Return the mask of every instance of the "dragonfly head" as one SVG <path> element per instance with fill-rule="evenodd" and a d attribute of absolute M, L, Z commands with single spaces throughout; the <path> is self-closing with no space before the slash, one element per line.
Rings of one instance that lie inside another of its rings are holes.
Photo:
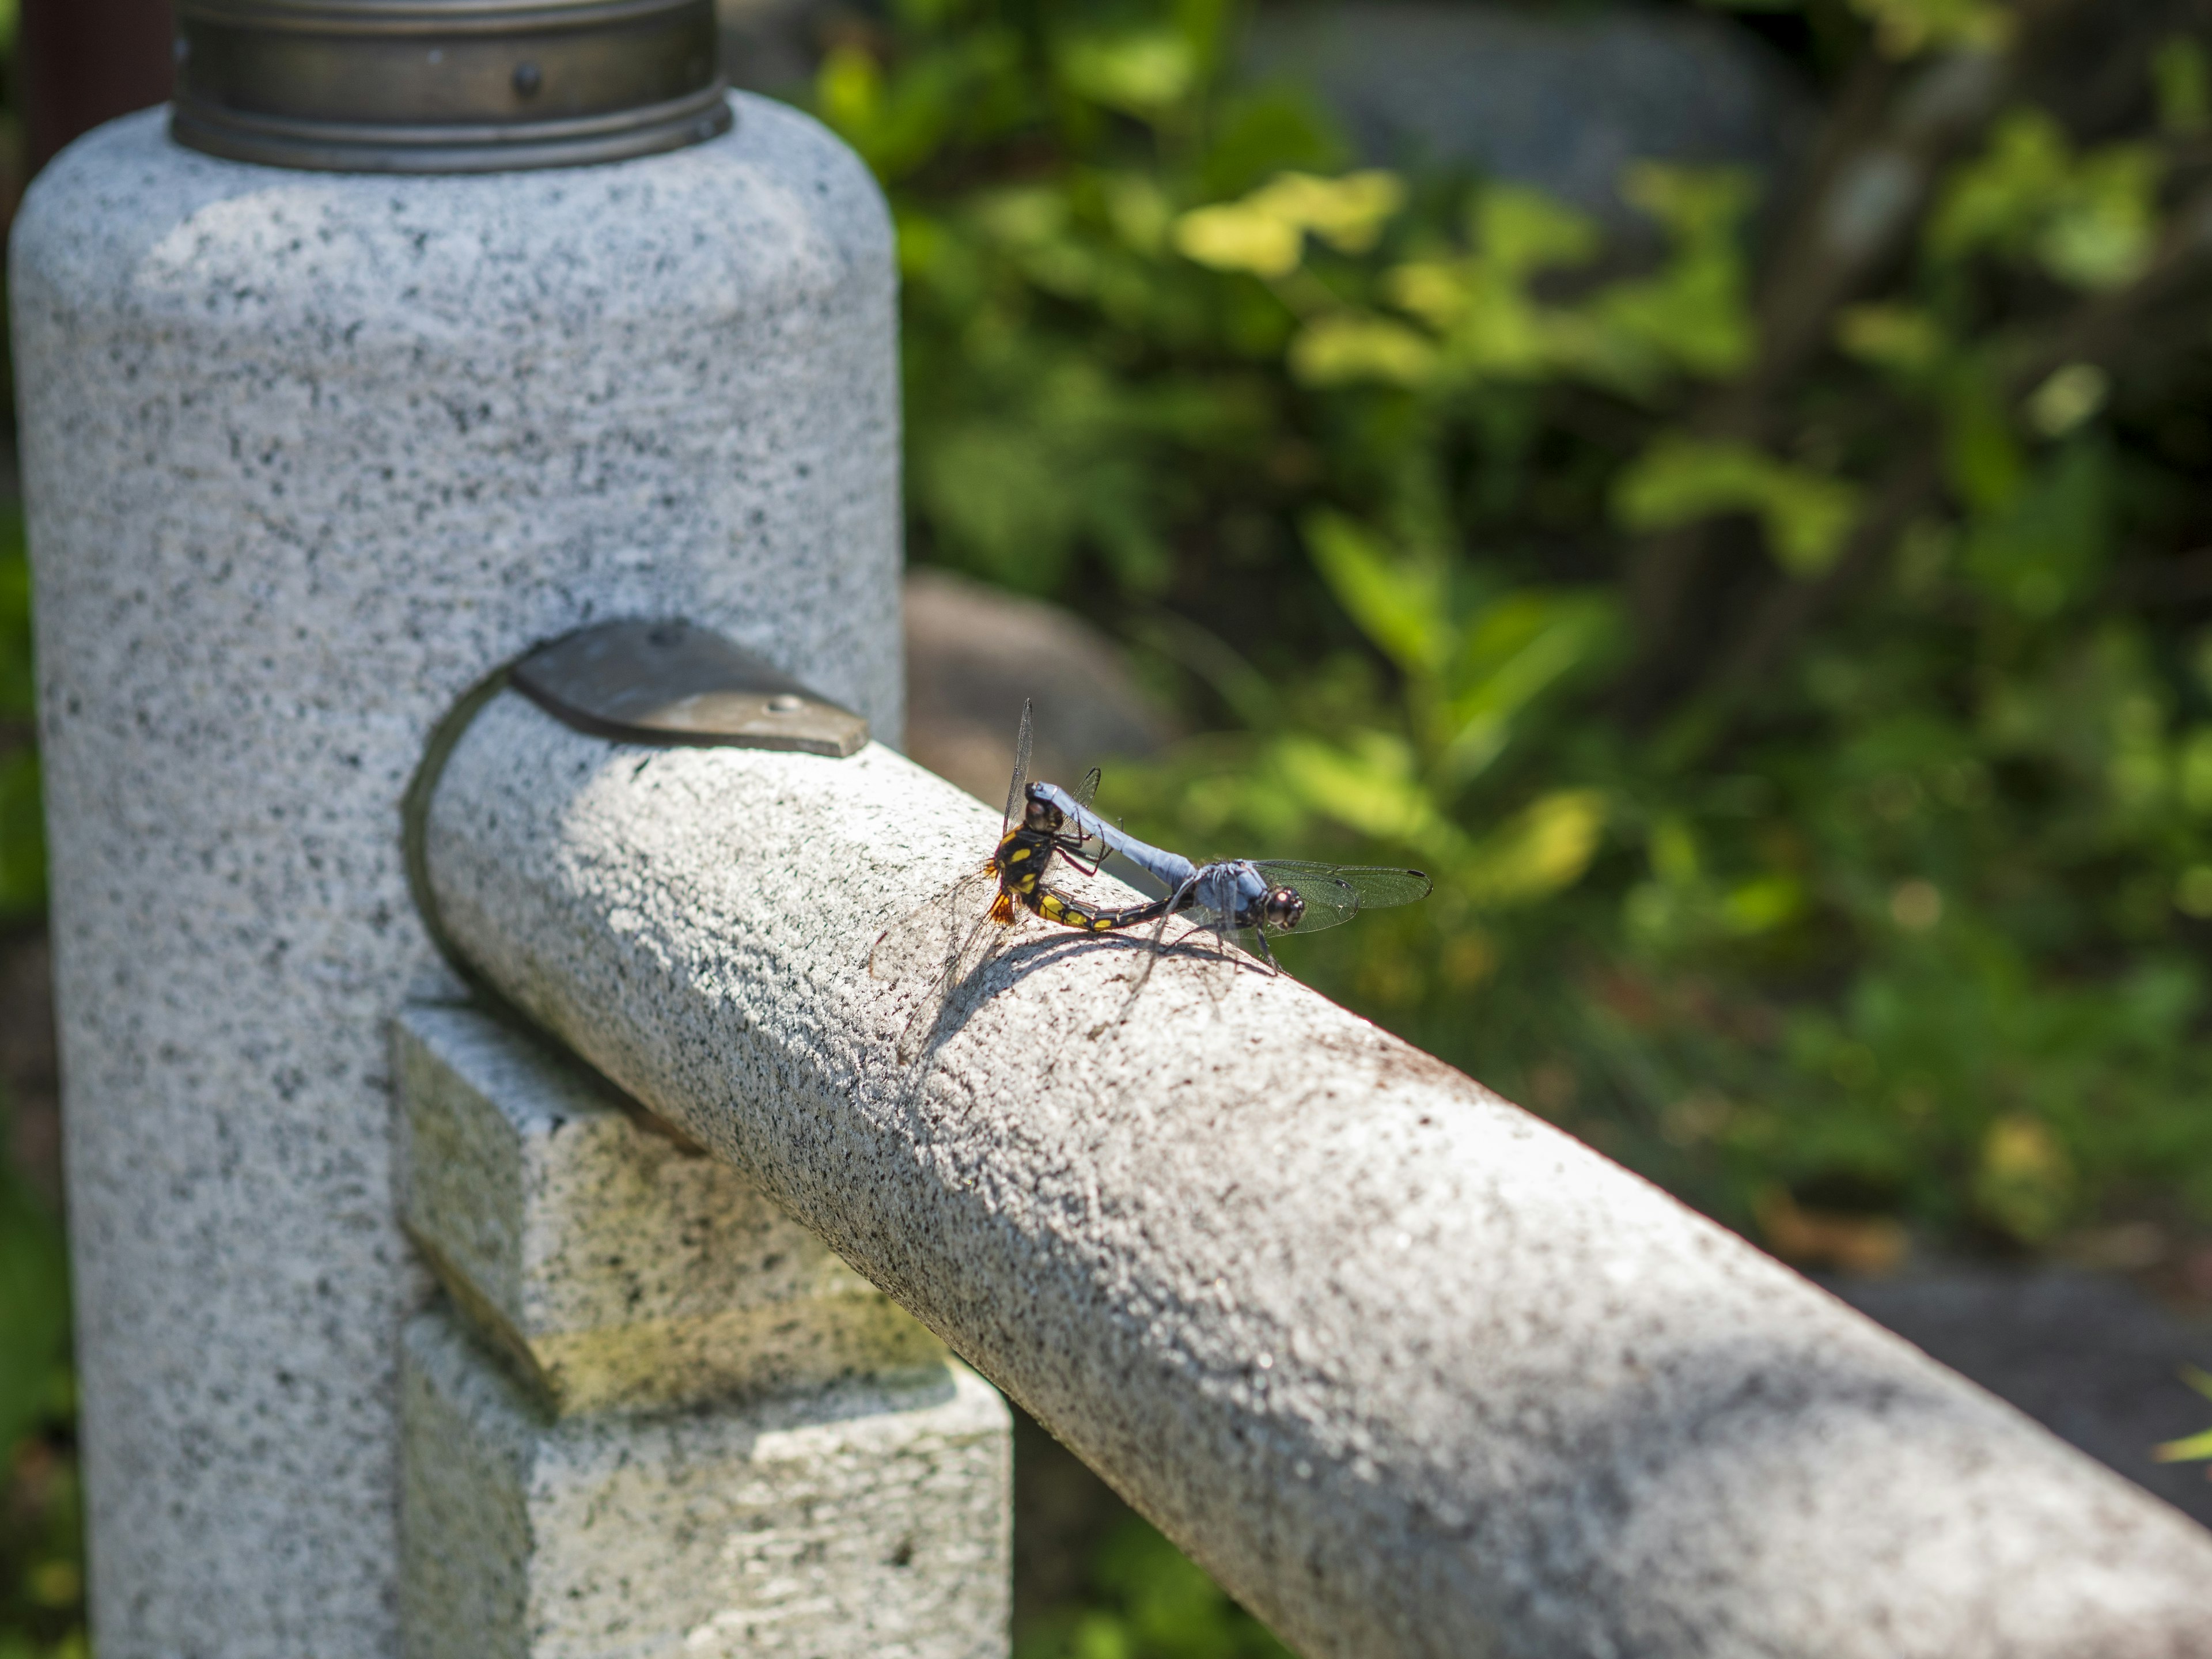
<path fill-rule="evenodd" d="M 1286 886 L 1278 886 L 1268 891 L 1262 903 L 1263 927 L 1271 931 L 1285 932 L 1297 927 L 1304 916 L 1306 907 L 1304 900 L 1296 891 Z"/>
<path fill-rule="evenodd" d="M 1056 835 L 1065 825 L 1065 814 L 1051 799 L 1045 785 L 1033 782 L 1025 786 L 1024 827 L 1032 831 Z"/>

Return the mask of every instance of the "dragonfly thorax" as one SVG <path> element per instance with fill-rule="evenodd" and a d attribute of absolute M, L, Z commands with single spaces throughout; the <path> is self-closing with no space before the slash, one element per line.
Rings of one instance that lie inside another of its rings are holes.
<path fill-rule="evenodd" d="M 1056 836 L 1066 827 L 1066 814 L 1053 798 L 1054 792 L 1050 785 L 1033 782 L 1025 787 L 1023 828 L 1036 834 Z"/>
<path fill-rule="evenodd" d="M 992 860 L 1005 888 L 1023 892 L 1033 890 L 1046 871 L 1055 849 L 1055 840 L 1050 832 L 1034 829 L 1025 823 L 1002 837 Z"/>

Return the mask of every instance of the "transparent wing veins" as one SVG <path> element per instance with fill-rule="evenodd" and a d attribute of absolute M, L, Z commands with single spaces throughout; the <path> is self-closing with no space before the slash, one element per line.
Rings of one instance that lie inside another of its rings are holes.
<path fill-rule="evenodd" d="M 1364 910 L 1389 908 L 1415 902 L 1433 891 L 1433 883 L 1425 872 L 1410 869 L 1376 866 L 1346 866 L 1295 860 L 1255 860 L 1255 866 L 1269 884 L 1290 887 L 1304 902 L 1305 914 L 1297 926 L 1286 931 L 1300 934 L 1316 932 L 1347 922 Z"/>
<path fill-rule="evenodd" d="M 1010 833 L 1014 825 L 1024 814 L 1024 791 L 1031 756 L 1033 729 L 1031 702 L 1025 699 L 1018 728 L 1014 766 L 1002 824 L 1002 834 Z"/>

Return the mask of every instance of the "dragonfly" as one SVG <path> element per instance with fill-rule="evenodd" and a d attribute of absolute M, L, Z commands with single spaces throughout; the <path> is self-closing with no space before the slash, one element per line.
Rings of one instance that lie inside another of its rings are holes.
<path fill-rule="evenodd" d="M 1214 935 L 1224 957 L 1231 942 L 1249 944 L 1270 973 L 1281 972 L 1268 941 L 1271 935 L 1314 933 L 1347 922 L 1363 912 L 1414 902 L 1433 891 L 1432 879 L 1419 870 L 1291 860 L 1224 860 L 1197 866 L 1182 855 L 1144 842 L 1089 811 L 1090 778 L 1079 799 L 1046 782 L 1027 785 L 1031 800 L 1041 800 L 1092 843 L 1128 860 L 1168 889 L 1164 896 L 1148 903 L 1062 918 L 1054 908 L 1063 896 L 1046 885 L 1030 905 L 1038 915 L 1094 932 L 1121 931 L 1153 923 L 1146 959 L 1114 1024 L 1125 1024 L 1165 950 L 1164 933 L 1169 919 L 1182 914 Z"/>
<path fill-rule="evenodd" d="M 951 988 L 978 974 L 1006 940 L 1018 906 L 1059 926 L 1096 934 L 1125 932 L 1153 923 L 1152 951 L 1130 996 L 1140 992 L 1163 946 L 1167 920 L 1183 914 L 1215 933 L 1224 951 L 1232 939 L 1249 939 L 1270 972 L 1279 972 L 1268 935 L 1310 933 L 1341 924 L 1364 911 L 1413 902 L 1433 890 L 1430 878 L 1420 871 L 1287 860 L 1227 860 L 1202 865 L 1135 838 L 1092 810 L 1102 775 L 1094 768 L 1073 792 L 1027 776 L 1033 733 L 1031 708 L 1024 705 L 1000 840 L 989 861 L 879 935 L 870 955 L 870 972 L 878 978 L 896 977 L 908 957 L 903 943 L 939 915 L 954 918 L 954 930 L 932 986 L 919 1003 L 900 1045 L 902 1059 L 911 1058 L 913 1027 L 927 1013 L 941 1015 Z M 1152 901 L 1119 908 L 1093 907 L 1048 879 L 1055 859 L 1085 875 L 1095 875 L 1108 856 L 1118 854 L 1167 890 Z M 983 891 L 996 888 L 989 906 L 963 933 L 957 925 Z"/>
<path fill-rule="evenodd" d="M 1006 940 L 1018 906 L 1063 926 L 1104 932 L 1117 925 L 1121 912 L 1097 910 L 1050 884 L 1047 878 L 1056 860 L 1085 875 L 1095 875 L 1108 853 L 1107 831 L 1121 834 L 1090 809 L 1102 775 L 1093 768 L 1073 793 L 1054 785 L 1030 785 L 1027 776 L 1034 739 L 1032 710 L 1025 702 L 1017 738 L 1015 763 L 1002 822 L 1002 834 L 988 861 L 883 932 L 871 950 L 869 970 L 875 978 L 900 977 L 916 935 L 927 936 L 933 922 L 950 917 L 953 928 L 933 981 L 909 1022 L 907 1038 L 925 1013 L 941 1013 L 951 988 L 979 973 Z M 994 890 L 991 902 L 972 925 L 961 925 L 984 893 Z M 910 1042 L 902 1037 L 902 1058 L 910 1057 Z"/>
<path fill-rule="evenodd" d="M 1158 946 L 1170 915 L 1188 915 L 1225 945 L 1233 938 L 1249 940 L 1270 971 L 1280 971 L 1268 943 L 1270 934 L 1310 933 L 1346 923 L 1364 912 L 1414 902 L 1433 891 L 1432 880 L 1421 870 L 1293 860 L 1224 860 L 1198 866 L 1182 855 L 1145 843 L 1090 810 L 1097 775 L 1094 771 L 1075 794 L 1044 781 L 1027 783 L 1024 791 L 1032 811 L 1042 810 L 1080 837 L 1085 848 L 1096 846 L 1129 860 L 1169 890 L 1164 898 L 1116 910 L 1085 909 L 1066 923 L 1096 932 L 1122 930 L 1155 921 L 1154 944 Z M 1045 885 L 1030 906 L 1049 920 L 1063 920 L 1044 906 L 1054 900 L 1073 909 L 1066 896 Z"/>

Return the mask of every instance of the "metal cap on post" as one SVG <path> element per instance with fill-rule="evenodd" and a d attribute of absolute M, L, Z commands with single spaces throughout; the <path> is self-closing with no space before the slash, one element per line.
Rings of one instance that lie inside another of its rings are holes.
<path fill-rule="evenodd" d="M 178 0 L 178 78 L 171 133 L 179 143 L 219 156 L 289 167 L 348 172 L 438 173 L 498 171 L 612 161 L 683 147 L 728 130 L 727 82 L 719 70 L 714 0 Z"/>

